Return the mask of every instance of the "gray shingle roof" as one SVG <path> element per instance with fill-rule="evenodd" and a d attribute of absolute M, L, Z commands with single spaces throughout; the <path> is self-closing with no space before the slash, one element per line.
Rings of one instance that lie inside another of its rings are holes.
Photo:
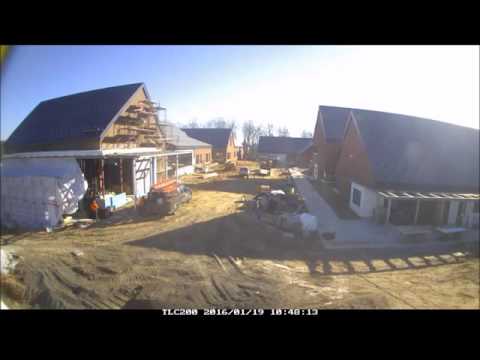
<path fill-rule="evenodd" d="M 192 148 L 207 147 L 211 147 L 211 145 L 201 141 L 193 138 L 189 136 L 183 131 L 172 123 L 168 123 L 167 125 L 162 127 L 166 133 L 166 137 L 169 139 L 168 142 L 173 145 L 179 148 Z"/>
<path fill-rule="evenodd" d="M 111 87 L 84 92 L 43 101 L 37 105 L 34 109 L 15 130 L 7 140 L 7 148 L 13 148 L 17 151 L 22 151 L 22 148 L 32 144 L 50 144 L 73 140 L 90 138 L 99 139 L 102 132 L 122 107 L 143 83 L 135 83 L 126 85 Z"/>
<path fill-rule="evenodd" d="M 363 139 L 377 184 L 384 187 L 392 186 L 406 190 L 411 188 L 421 190 L 453 192 L 457 191 L 478 192 L 479 184 L 479 130 L 445 123 L 438 121 L 410 116 L 367 110 L 351 109 Z"/>
<path fill-rule="evenodd" d="M 230 136 L 232 129 L 226 128 L 183 128 L 182 130 L 189 136 L 196 139 L 211 145 L 215 148 L 220 148 L 227 147 Z"/>
<path fill-rule="evenodd" d="M 261 136 L 259 139 L 258 150 L 256 150 L 260 153 L 266 153 L 289 154 L 299 154 L 306 150 L 312 143 L 312 139 L 310 138 L 279 137 L 267 136 Z"/>
<path fill-rule="evenodd" d="M 351 109 L 347 108 L 321 105 L 319 108 L 319 113 L 322 117 L 325 131 L 324 135 L 327 141 L 340 141 L 343 139 L 345 127 L 348 119 L 349 114 Z"/>

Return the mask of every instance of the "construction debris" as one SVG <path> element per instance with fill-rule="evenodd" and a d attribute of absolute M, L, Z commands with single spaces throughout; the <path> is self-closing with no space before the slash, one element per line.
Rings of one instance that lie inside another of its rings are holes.
<path fill-rule="evenodd" d="M 218 173 L 214 172 L 210 173 L 208 173 L 203 175 L 203 179 L 207 179 L 213 177 L 217 177 L 218 175 Z"/>
<path fill-rule="evenodd" d="M 306 237 L 312 235 L 316 233 L 318 229 L 317 218 L 314 216 L 310 214 L 306 213 L 303 213 L 299 215 L 299 219 L 302 225 L 302 231 L 304 236 Z"/>
<path fill-rule="evenodd" d="M 76 257 L 79 257 L 84 255 L 85 254 L 81 251 L 79 250 L 75 250 L 71 252 L 72 255 Z"/>
<path fill-rule="evenodd" d="M 281 189 L 270 190 L 270 187 L 260 185 L 259 189 L 263 191 L 256 195 L 254 199 L 257 211 L 257 217 L 267 224 L 272 225 L 288 233 L 282 238 L 289 239 L 294 238 L 294 234 L 300 235 L 304 237 L 308 237 L 318 233 L 318 226 L 316 217 L 307 213 L 303 199 L 298 196 L 292 191 L 290 186 L 285 186 Z"/>
<path fill-rule="evenodd" d="M 305 206 L 302 199 L 294 195 L 288 194 L 282 190 L 272 190 L 269 192 L 262 192 L 256 195 L 254 199 L 256 202 L 257 208 L 267 212 L 273 213 L 292 212 L 299 212 L 303 211 Z"/>
<path fill-rule="evenodd" d="M 228 272 L 227 271 L 223 263 L 219 257 L 215 254 L 214 253 L 212 254 L 215 259 L 224 272 Z"/>

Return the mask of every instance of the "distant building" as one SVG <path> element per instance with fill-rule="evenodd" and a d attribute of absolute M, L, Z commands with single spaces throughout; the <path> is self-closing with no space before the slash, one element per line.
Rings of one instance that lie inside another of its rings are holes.
<path fill-rule="evenodd" d="M 186 168 L 181 173 L 186 173 L 193 172 L 193 167 L 204 167 L 212 161 L 212 146 L 189 136 L 182 130 L 173 124 L 169 123 L 164 127 L 167 139 L 167 148 L 170 150 L 193 150 L 193 162 L 190 170 Z"/>
<path fill-rule="evenodd" d="M 183 131 L 189 136 L 212 146 L 212 158 L 214 162 L 222 163 L 229 162 L 237 162 L 237 153 L 235 143 L 235 137 L 232 129 L 224 128 L 184 128 Z"/>
<path fill-rule="evenodd" d="M 278 166 L 282 166 L 282 167 L 291 165 L 308 166 L 312 156 L 312 138 L 306 138 L 284 137 L 264 136 L 260 136 L 257 152 L 257 156 L 259 160 L 272 160 Z"/>

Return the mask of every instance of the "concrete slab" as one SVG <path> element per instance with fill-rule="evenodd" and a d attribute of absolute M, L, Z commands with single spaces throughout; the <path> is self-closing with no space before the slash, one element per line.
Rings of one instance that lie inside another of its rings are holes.
<path fill-rule="evenodd" d="M 384 249 L 393 248 L 402 249 L 416 247 L 427 247 L 436 246 L 439 242 L 436 238 L 431 238 L 417 243 L 403 243 L 401 234 L 395 226 L 388 224 L 377 224 L 368 219 L 357 219 L 345 220 L 338 218 L 335 212 L 313 187 L 309 181 L 302 173 L 300 169 L 290 167 L 289 172 L 296 188 L 296 191 L 304 198 L 306 207 L 311 214 L 317 217 L 320 233 L 325 232 L 335 232 L 336 235 L 334 240 L 321 240 L 322 245 L 327 249 Z M 445 246 L 451 246 L 461 244 L 478 244 L 479 241 L 478 230 L 472 230 L 462 235 L 462 240 L 446 240 L 440 241 Z"/>

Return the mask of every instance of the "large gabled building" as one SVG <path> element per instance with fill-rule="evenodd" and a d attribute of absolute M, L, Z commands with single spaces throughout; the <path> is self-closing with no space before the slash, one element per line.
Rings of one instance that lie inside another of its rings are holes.
<path fill-rule="evenodd" d="M 334 179 L 337 164 L 340 154 L 346 125 L 350 111 L 350 108 L 327 106 L 321 105 L 319 108 L 314 132 L 313 141 L 314 152 L 313 159 L 313 170 L 314 178 Z"/>
<path fill-rule="evenodd" d="M 390 222 L 397 225 L 414 224 L 472 226 L 478 226 L 479 188 L 479 130 L 450 124 L 438 121 L 410 116 L 369 110 L 351 109 L 349 113 L 342 145 L 335 171 L 337 187 L 342 195 L 348 200 L 351 208 L 361 217 L 374 217 L 383 222 Z"/>
<path fill-rule="evenodd" d="M 176 171 L 179 156 L 191 157 L 192 150 L 177 151 L 168 151 L 164 123 L 159 116 L 159 111 L 165 110 L 153 102 L 143 82 L 87 91 L 40 102 L 14 131 L 6 142 L 7 159 L 76 159 L 88 183 L 89 190 L 96 194 L 103 194 L 111 192 L 143 196 L 148 192 L 153 184 L 165 181 L 178 175 Z"/>

